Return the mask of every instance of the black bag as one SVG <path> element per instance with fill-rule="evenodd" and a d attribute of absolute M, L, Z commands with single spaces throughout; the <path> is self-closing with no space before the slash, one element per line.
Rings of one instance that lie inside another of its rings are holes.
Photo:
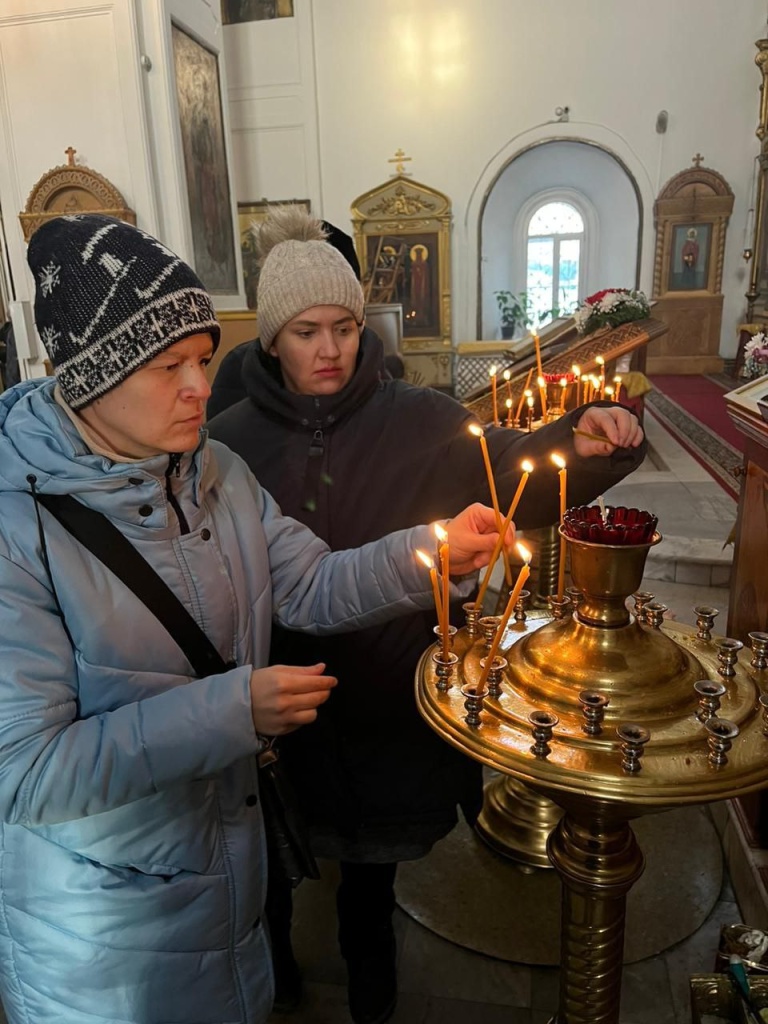
<path fill-rule="evenodd" d="M 198 677 L 223 673 L 235 667 L 234 663 L 226 663 L 207 636 L 177 597 L 139 552 L 107 518 L 68 495 L 36 494 L 35 498 L 85 547 L 119 578 L 155 615 L 188 659 Z M 317 879 L 321 876 L 311 851 L 305 825 L 299 810 L 295 794 L 287 778 L 273 737 L 257 758 L 268 851 L 273 863 L 278 862 L 285 877 L 294 887 L 305 877 Z"/>

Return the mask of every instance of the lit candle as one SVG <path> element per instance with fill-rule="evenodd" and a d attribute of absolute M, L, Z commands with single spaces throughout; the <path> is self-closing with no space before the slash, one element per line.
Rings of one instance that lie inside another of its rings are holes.
<path fill-rule="evenodd" d="M 563 376 L 560 380 L 561 393 L 560 408 L 561 412 L 565 413 L 566 391 L 567 393 L 568 380 Z"/>
<path fill-rule="evenodd" d="M 605 359 L 601 356 L 597 356 L 596 361 L 600 368 L 599 384 L 601 401 L 605 396 Z"/>
<path fill-rule="evenodd" d="M 577 381 L 581 376 L 581 372 L 580 368 L 577 364 L 573 364 L 571 371 L 576 379 Z"/>
<path fill-rule="evenodd" d="M 503 373 L 503 377 L 506 383 L 506 387 L 507 401 L 511 402 L 512 398 L 511 385 L 511 371 L 507 369 Z"/>
<path fill-rule="evenodd" d="M 491 378 L 492 396 L 493 422 L 494 427 L 499 425 L 497 401 L 497 367 L 494 365 L 490 368 L 489 373 Z"/>
<path fill-rule="evenodd" d="M 588 375 L 585 374 L 581 376 L 581 382 L 583 386 L 583 392 L 582 403 L 586 404 L 588 400 L 588 391 L 590 380 Z"/>
<path fill-rule="evenodd" d="M 497 526 L 497 530 L 501 532 L 502 519 L 498 499 L 494 477 L 485 437 L 482 428 L 476 424 L 471 424 L 468 429 L 475 436 L 479 438 L 487 476 L 489 488 Z M 508 560 L 505 555 L 505 575 L 508 585 L 511 581 L 511 572 Z"/>
<path fill-rule="evenodd" d="M 535 352 L 537 372 L 538 377 L 543 377 L 543 373 L 540 346 L 540 341 L 538 336 L 534 331 L 533 337 Z"/>
<path fill-rule="evenodd" d="M 532 394 L 529 393 L 526 398 L 527 406 L 527 431 L 531 433 L 532 427 L 533 412 L 534 404 L 534 400 Z"/>
<path fill-rule="evenodd" d="M 514 587 L 510 594 L 508 602 L 500 622 L 489 652 L 485 659 L 485 664 L 478 685 L 478 691 L 482 691 L 485 687 L 494 660 L 498 651 L 505 630 L 524 585 L 530 574 L 530 567 L 531 553 L 524 545 L 517 543 L 517 549 L 524 561 L 519 573 Z"/>
<path fill-rule="evenodd" d="M 528 460 L 524 460 L 521 465 L 523 473 L 505 519 L 502 524 L 502 528 L 491 556 L 475 603 L 481 607 L 491 576 L 492 571 L 502 549 L 507 532 L 530 474 L 534 469 L 533 464 Z"/>
<path fill-rule="evenodd" d="M 614 377 L 614 382 L 616 386 L 616 401 L 618 402 L 620 401 L 620 397 L 622 382 L 622 378 L 619 374 Z"/>
<path fill-rule="evenodd" d="M 432 587 L 437 619 L 438 624 L 442 631 L 442 623 L 443 617 L 442 604 L 437 577 L 437 571 L 433 561 L 425 552 L 418 549 L 415 552 L 417 556 L 429 570 Z"/>
<path fill-rule="evenodd" d="M 610 401 L 615 401 L 614 394 L 614 390 L 612 386 L 606 384 L 604 391 L 606 398 Z"/>
<path fill-rule="evenodd" d="M 565 460 L 558 453 L 553 453 L 550 458 L 554 464 L 559 467 L 559 489 L 560 511 L 560 523 L 562 526 L 566 509 L 567 473 Z M 560 536 L 560 552 L 558 578 L 558 587 L 557 594 L 558 600 L 562 600 L 564 591 L 565 560 L 566 552 L 566 544 L 564 536 Z"/>
<path fill-rule="evenodd" d="M 505 402 L 507 410 L 506 425 L 507 429 L 512 427 L 512 409 L 513 401 L 511 397 L 508 397 Z"/>
<path fill-rule="evenodd" d="M 439 556 L 441 568 L 442 586 L 442 602 L 441 607 L 442 619 L 440 623 L 443 659 L 447 660 L 449 652 L 449 609 L 450 595 L 449 590 L 450 558 L 447 531 L 439 524 L 434 524 L 433 528 L 439 543 Z"/>
<path fill-rule="evenodd" d="M 589 400 L 590 402 L 594 400 L 599 392 L 600 386 L 600 381 L 598 377 L 592 375 L 590 378 L 590 396 Z"/>
<path fill-rule="evenodd" d="M 541 414 L 542 422 L 546 422 L 547 410 L 546 383 L 543 376 L 539 376 L 537 380 L 537 384 L 539 391 L 541 407 Z"/>
<path fill-rule="evenodd" d="M 528 372 L 523 391 L 522 391 L 515 415 L 515 422 L 519 424 L 522 407 L 525 399 L 530 393 L 529 388 L 533 373 L 533 367 L 531 367 Z"/>

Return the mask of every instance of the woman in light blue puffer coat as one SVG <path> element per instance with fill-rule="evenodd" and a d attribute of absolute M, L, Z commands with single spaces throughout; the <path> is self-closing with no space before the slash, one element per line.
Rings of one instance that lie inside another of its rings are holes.
<path fill-rule="evenodd" d="M 306 528 L 283 515 L 236 455 L 199 434 L 208 387 L 203 371 L 218 341 L 218 327 L 207 293 L 189 268 L 153 238 L 120 222 L 90 214 L 50 221 L 32 238 L 28 258 L 37 283 L 35 317 L 57 377 L 19 385 L 0 397 L 0 982 L 10 1024 L 259 1024 L 267 1019 L 272 999 L 271 969 L 261 914 L 265 856 L 255 759 L 266 735 L 286 732 L 312 719 L 334 682 L 322 669 L 265 668 L 272 619 L 289 628 L 317 632 L 359 628 L 429 604 L 428 582 L 412 557 L 414 547 L 432 545 L 430 530 L 418 526 L 357 550 L 333 553 Z M 44 494 L 67 494 L 107 516 L 170 586 L 233 670 L 198 680 L 180 648 L 140 600 L 36 502 Z M 494 539 L 491 511 L 474 506 L 448 524 L 457 574 L 487 561 Z"/>

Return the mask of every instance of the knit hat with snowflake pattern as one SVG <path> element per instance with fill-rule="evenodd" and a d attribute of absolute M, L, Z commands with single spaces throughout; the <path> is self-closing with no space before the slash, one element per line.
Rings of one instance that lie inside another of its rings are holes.
<path fill-rule="evenodd" d="M 325 240 L 328 234 L 320 220 L 312 217 L 297 206 L 286 206 L 273 209 L 266 220 L 253 228 L 255 247 L 260 266 L 257 294 L 257 310 L 260 342 L 264 350 L 268 351 L 276 335 L 287 322 L 308 308 L 320 305 L 337 305 L 349 310 L 360 324 L 364 317 L 364 300 L 362 288 L 351 265 L 339 250 Z"/>
<path fill-rule="evenodd" d="M 120 220 L 97 214 L 79 214 L 47 220 L 33 235 L 26 255 L 36 283 L 34 312 L 37 329 L 50 357 L 63 396 L 72 409 L 78 410 L 115 387 L 165 349 L 184 338 L 199 333 L 211 333 L 215 349 L 219 342 L 220 330 L 210 296 L 192 269 L 154 237 Z"/>

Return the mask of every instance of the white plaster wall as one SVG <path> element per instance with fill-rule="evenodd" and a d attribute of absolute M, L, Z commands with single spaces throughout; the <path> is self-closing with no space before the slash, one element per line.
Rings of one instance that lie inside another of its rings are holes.
<path fill-rule="evenodd" d="M 737 195 L 727 243 L 724 280 L 725 301 L 722 354 L 735 353 L 736 327 L 745 309 L 746 274 L 741 255 L 753 161 L 759 147 L 753 131 L 757 122 L 759 74 L 754 65 L 754 40 L 766 34 L 764 0 L 645 0 L 641 5 L 611 0 L 581 0 L 577 5 L 558 0 L 418 0 L 313 0 L 323 216 L 348 225 L 350 199 L 386 178 L 391 169 L 386 160 L 401 146 L 414 160 L 409 166 L 415 177 L 447 193 L 454 200 L 454 337 L 458 340 L 476 337 L 478 226 L 483 194 L 505 162 L 530 143 L 553 137 L 581 138 L 599 143 L 619 156 L 639 182 L 645 213 L 640 286 L 650 292 L 653 256 L 652 200 L 666 180 L 688 165 L 697 151 L 728 180 Z M 669 110 L 668 134 L 657 135 L 654 122 L 660 109 Z M 571 108 L 569 124 L 553 124 L 555 107 Z"/>
<path fill-rule="evenodd" d="M 581 283 L 582 297 L 604 286 L 632 288 L 636 285 L 639 218 L 638 199 L 629 177 L 620 164 L 604 151 L 594 146 L 576 142 L 552 142 L 526 151 L 502 171 L 489 196 L 482 215 L 481 301 L 481 338 L 488 339 L 500 337 L 498 310 L 493 292 L 500 288 L 518 292 L 525 289 L 525 244 L 519 210 L 533 197 L 546 190 L 564 187 L 574 189 L 590 202 L 597 219 L 595 245 L 585 247 L 586 274 Z"/>

